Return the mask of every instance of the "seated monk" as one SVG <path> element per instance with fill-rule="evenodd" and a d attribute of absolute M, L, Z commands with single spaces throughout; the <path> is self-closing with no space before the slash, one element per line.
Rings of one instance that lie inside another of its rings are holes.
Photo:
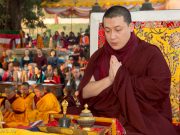
<path fill-rule="evenodd" d="M 49 93 L 44 89 L 43 85 L 39 84 L 36 87 L 35 85 L 34 92 L 35 93 L 34 100 L 34 105 L 35 109 L 34 112 L 35 120 L 43 120 L 45 125 L 46 124 L 47 124 L 49 120 L 49 114 L 54 113 L 59 113 L 61 110 L 60 105 L 57 99 L 53 94 L 49 92 Z"/>
<path fill-rule="evenodd" d="M 177 135 L 177 134 L 172 124 L 172 113 L 169 95 L 170 91 L 171 74 L 168 66 L 161 52 L 157 46 L 148 43 L 138 38 L 134 33 L 134 28 L 129 10 L 121 6 L 111 6 L 105 13 L 103 17 L 103 28 L 105 32 L 106 43 L 92 55 L 90 59 L 84 75 L 79 86 L 79 98 L 81 105 L 85 104 L 87 103 L 94 116 L 117 118 L 121 123 L 125 129 L 127 135 Z"/>
<path fill-rule="evenodd" d="M 33 117 L 31 114 L 33 113 L 31 113 L 33 109 L 33 103 L 35 94 L 34 93 L 29 91 L 29 83 L 25 82 L 23 82 L 20 88 L 19 93 L 20 91 L 20 95 L 23 99 L 24 98 L 26 106 L 26 110 L 28 118 L 28 119 L 31 123 L 33 120 L 34 122 Z"/>
<path fill-rule="evenodd" d="M 6 88 L 5 91 L 6 97 L 7 95 L 7 100 L 5 102 L 5 107 L 3 111 L 2 110 L 3 114 L 4 120 L 6 123 L 4 124 L 8 127 L 26 126 L 29 124 L 27 117 L 26 112 L 25 102 L 24 99 L 17 95 L 15 91 L 15 87 L 9 87 L 11 88 Z"/>

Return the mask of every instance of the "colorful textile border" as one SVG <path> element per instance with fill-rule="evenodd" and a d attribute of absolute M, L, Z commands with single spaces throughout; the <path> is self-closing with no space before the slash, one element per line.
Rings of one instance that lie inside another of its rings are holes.
<path fill-rule="evenodd" d="M 14 40 L 16 44 L 20 44 L 20 35 L 19 31 L 0 31 L 0 44 L 7 45 L 11 44 L 12 40 Z"/>
<path fill-rule="evenodd" d="M 138 37 L 150 43 L 158 46 L 163 54 L 166 60 L 171 71 L 172 78 L 171 81 L 171 94 L 170 96 L 172 105 L 173 117 L 173 123 L 179 123 L 180 121 L 180 72 L 180 21 L 153 21 L 151 22 L 133 22 L 134 24 L 134 31 Z M 105 42 L 104 32 L 101 23 L 99 29 L 98 35 L 99 33 L 98 42 L 98 47 L 102 47 Z"/>
<path fill-rule="evenodd" d="M 58 2 L 50 2 L 46 0 L 43 0 L 41 4 L 42 7 L 75 7 L 73 6 L 80 7 L 91 7 L 93 6 L 95 2 L 98 2 L 95 0 L 76 0 L 78 1 L 70 0 L 61 0 Z M 102 7 L 110 6 L 115 5 L 123 5 L 125 6 L 130 5 L 137 6 L 135 5 L 140 5 L 145 2 L 143 1 L 145 0 L 98 0 L 99 5 Z M 151 1 L 153 4 L 154 5 L 161 3 L 166 3 L 167 0 L 151 0 Z"/>

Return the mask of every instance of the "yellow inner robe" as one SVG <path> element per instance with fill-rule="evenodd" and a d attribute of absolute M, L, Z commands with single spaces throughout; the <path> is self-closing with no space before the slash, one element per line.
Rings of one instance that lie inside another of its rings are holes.
<path fill-rule="evenodd" d="M 11 111 L 6 111 L 4 115 L 4 121 L 7 123 L 5 123 L 7 127 L 11 127 L 24 126 L 28 126 L 29 124 L 27 117 L 26 110 L 25 100 L 21 97 L 18 97 L 18 95 L 12 104 L 11 105 L 12 109 L 12 113 Z M 17 112 L 18 110 L 18 114 Z"/>
<path fill-rule="evenodd" d="M 36 110 L 34 110 L 35 120 L 43 120 L 44 124 L 47 124 L 49 120 L 49 114 L 55 113 L 59 113 L 61 110 L 60 105 L 56 97 L 52 93 L 48 93 L 42 97 L 36 104 Z"/>

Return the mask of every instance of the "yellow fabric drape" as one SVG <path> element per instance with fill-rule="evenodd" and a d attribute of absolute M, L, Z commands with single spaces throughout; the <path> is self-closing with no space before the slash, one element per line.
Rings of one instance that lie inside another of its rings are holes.
<path fill-rule="evenodd" d="M 34 132 L 26 130 L 21 129 L 9 128 L 3 128 L 5 129 L 0 129 L 0 135 L 57 135 L 59 134 L 48 133 L 38 132 Z"/>
<path fill-rule="evenodd" d="M 180 84 L 180 42 L 179 44 L 180 38 L 180 23 L 179 21 L 175 21 L 171 22 L 166 21 L 164 22 L 158 21 L 156 22 L 135 22 L 135 32 L 138 37 L 146 41 L 158 46 L 163 54 L 169 67 L 171 71 L 171 77 L 172 75 L 171 82 L 171 92 L 170 96 L 171 100 L 173 115 L 173 122 L 175 123 L 180 122 L 180 118 L 179 116 L 180 110 L 179 106 L 180 106 L 179 100 L 180 90 L 179 92 Z"/>
<path fill-rule="evenodd" d="M 48 2 L 45 0 L 44 0 L 41 5 L 44 7 L 74 7 L 72 6 L 81 7 L 91 7 L 95 4 L 96 0 L 78 0 L 75 4 L 74 0 L 62 0 L 59 2 Z M 134 5 L 141 4 L 145 1 L 143 0 L 98 0 L 99 5 L 102 6 L 118 5 Z M 164 3 L 168 0 L 149 0 L 153 3 Z"/>

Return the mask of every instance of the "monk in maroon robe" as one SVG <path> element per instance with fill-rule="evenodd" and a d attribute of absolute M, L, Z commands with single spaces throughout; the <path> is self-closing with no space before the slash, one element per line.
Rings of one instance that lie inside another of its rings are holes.
<path fill-rule="evenodd" d="M 79 93 L 79 98 L 82 105 L 86 103 L 89 105 L 89 108 L 95 116 L 110 117 L 117 118 L 123 125 L 128 135 L 175 135 L 177 134 L 171 123 L 172 116 L 170 100 L 169 96 L 170 90 L 171 75 L 167 64 L 161 52 L 157 47 L 139 39 L 133 32 L 133 27 L 131 21 L 131 16 L 129 12 L 126 8 L 119 6 L 115 6 L 108 9 L 104 15 L 103 20 L 103 25 L 107 42 L 105 45 L 94 53 L 91 58 L 79 87 L 80 95 Z"/>

